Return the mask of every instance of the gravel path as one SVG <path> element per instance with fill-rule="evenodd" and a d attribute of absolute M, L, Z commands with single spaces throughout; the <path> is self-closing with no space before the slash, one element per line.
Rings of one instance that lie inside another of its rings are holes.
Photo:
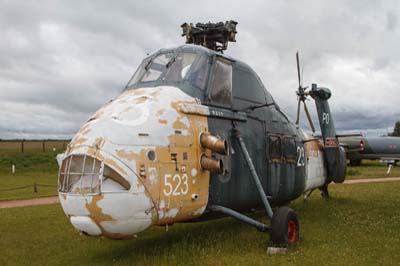
<path fill-rule="evenodd" d="M 386 178 L 377 178 L 359 179 L 345 180 L 344 184 L 350 184 L 367 183 L 385 182 L 387 182 L 400 181 L 400 177 L 390 177 Z"/>
<path fill-rule="evenodd" d="M 12 200 L 4 201 L 0 201 L 0 209 L 5 208 L 11 208 L 18 207 L 31 206 L 44 205 L 55 204 L 59 203 L 59 199 L 57 195 L 52 197 L 46 197 L 38 198 L 26 199 Z M 389 177 L 387 178 L 379 178 L 359 179 L 347 180 L 343 183 L 345 184 L 349 184 L 368 183 L 383 182 L 387 182 L 400 181 L 400 177 Z"/>
<path fill-rule="evenodd" d="M 52 197 L 44 197 L 38 198 L 24 199 L 12 200 L 4 201 L 0 201 L 0 209 L 5 208 L 23 207 L 26 206 L 46 205 L 59 203 L 59 199 L 57 195 Z"/>

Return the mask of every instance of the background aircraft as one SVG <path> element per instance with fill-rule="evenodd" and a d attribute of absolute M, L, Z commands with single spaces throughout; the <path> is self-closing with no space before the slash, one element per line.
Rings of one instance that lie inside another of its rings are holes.
<path fill-rule="evenodd" d="M 400 160 L 400 137 L 369 137 L 356 136 L 352 137 L 343 137 L 339 138 L 340 143 L 345 147 L 346 151 L 347 159 L 350 160 L 350 165 L 360 165 L 364 159 L 379 160 L 389 163 L 394 163 L 394 164 Z"/>

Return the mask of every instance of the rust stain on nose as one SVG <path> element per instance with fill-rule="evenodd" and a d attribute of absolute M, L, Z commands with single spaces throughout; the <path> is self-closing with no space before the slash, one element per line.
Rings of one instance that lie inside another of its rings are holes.
<path fill-rule="evenodd" d="M 127 151 L 122 149 L 118 149 L 117 151 L 116 149 L 116 153 L 118 157 L 126 159 L 130 161 L 136 160 L 138 157 L 139 156 L 135 153 L 131 151 Z"/>
<path fill-rule="evenodd" d="M 112 221 L 114 220 L 112 216 L 104 213 L 102 209 L 97 205 L 98 201 L 102 200 L 105 197 L 102 194 L 100 195 L 93 196 L 91 203 L 86 203 L 86 205 L 85 205 L 87 209 L 90 213 L 91 217 L 97 221 L 98 222 L 108 221 Z"/>
<path fill-rule="evenodd" d="M 162 108 L 158 110 L 156 114 L 157 117 L 159 117 L 163 115 L 165 111 L 165 110 L 166 109 Z"/>

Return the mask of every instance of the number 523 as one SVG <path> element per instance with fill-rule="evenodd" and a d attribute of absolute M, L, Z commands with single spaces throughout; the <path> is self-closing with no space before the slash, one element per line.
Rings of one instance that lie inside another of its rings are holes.
<path fill-rule="evenodd" d="M 165 196 L 170 196 L 170 195 L 174 196 L 185 195 L 187 194 L 189 189 L 188 184 L 188 178 L 187 174 L 183 174 L 181 177 L 178 173 L 173 176 L 170 174 L 165 174 L 164 179 L 165 188 L 164 188 L 163 192 Z"/>

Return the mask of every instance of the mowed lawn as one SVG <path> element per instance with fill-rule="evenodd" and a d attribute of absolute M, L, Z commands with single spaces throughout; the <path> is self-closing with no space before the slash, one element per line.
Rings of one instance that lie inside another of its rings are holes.
<path fill-rule="evenodd" d="M 381 163 L 377 160 L 363 160 L 361 165 L 359 166 L 352 166 L 348 165 L 347 168 L 347 174 L 346 179 L 353 179 L 370 178 L 393 177 L 400 177 L 400 165 L 396 166 L 392 168 L 389 175 L 387 175 L 388 165 L 384 163 Z"/>
<path fill-rule="evenodd" d="M 400 265 L 400 212 L 399 203 L 400 182 L 341 185 L 331 185 L 331 200 L 325 201 L 316 193 L 305 203 L 299 199 L 291 205 L 298 214 L 301 226 L 300 241 L 297 246 L 284 255 L 267 255 L 266 251 L 269 241 L 268 234 L 259 232 L 253 228 L 229 218 L 200 223 L 170 225 L 168 232 L 162 227 L 153 228 L 141 234 L 134 240 L 111 240 L 82 236 L 75 231 L 58 205 L 17 208 L 11 209 L 0 209 L 0 265 L 218 265 Z M 265 220 L 262 212 L 252 216 Z"/>
<path fill-rule="evenodd" d="M 56 159 L 57 152 L 47 151 L 48 152 L 36 151 L 28 151 L 23 153 L 18 151 L 0 151 L 0 200 L 18 199 L 23 198 L 28 198 L 48 196 L 57 195 L 57 181 L 58 167 Z M 14 176 L 12 173 L 12 166 L 14 163 L 16 170 Z M 34 183 L 37 183 L 37 192 L 34 192 Z"/>

